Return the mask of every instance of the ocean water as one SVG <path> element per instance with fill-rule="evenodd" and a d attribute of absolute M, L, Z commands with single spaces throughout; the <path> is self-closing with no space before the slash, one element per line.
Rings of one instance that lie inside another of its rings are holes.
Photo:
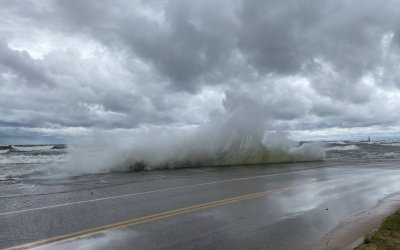
<path fill-rule="evenodd" d="M 371 160 L 369 161 L 375 160 L 400 159 L 400 141 L 360 141 L 356 142 L 350 141 L 335 141 L 333 142 L 326 142 L 326 160 Z"/>
<path fill-rule="evenodd" d="M 105 151 L 110 150 L 98 146 L 56 145 L 20 145 L 0 146 L 0 181 L 4 182 L 28 178 L 46 178 L 63 174 L 81 174 L 87 172 L 127 171 L 139 169 L 132 169 L 132 165 L 136 168 L 148 170 L 155 168 L 169 168 L 191 166 L 218 165 L 252 164 L 274 162 L 320 161 L 318 160 L 335 161 L 383 161 L 393 159 L 400 159 L 400 141 L 329 141 L 317 144 L 320 149 L 318 156 L 307 154 L 307 143 L 301 143 L 291 149 L 289 153 L 281 150 L 267 150 L 260 146 L 247 148 L 237 147 L 221 154 L 215 159 L 202 163 L 197 158 L 194 164 L 185 159 L 170 161 L 161 165 L 160 161 L 152 167 L 146 167 L 144 162 L 131 159 L 131 155 L 127 156 L 126 152 L 119 155 L 106 156 Z M 92 167 L 90 171 L 72 172 L 68 169 L 80 164 L 92 166 L 98 165 L 100 160 L 105 167 L 97 169 Z M 112 157 L 116 158 L 125 159 L 122 161 L 118 161 L 119 168 L 115 168 L 115 161 L 106 162 L 100 157 L 105 155 L 104 159 Z M 313 144 L 314 150 L 315 152 L 315 144 Z M 164 167 L 166 163 L 169 167 Z"/>
<path fill-rule="evenodd" d="M 6 146 L 0 146 L 0 181 L 5 181 L 30 177 L 31 176 L 43 176 L 47 174 L 52 174 L 50 170 L 57 166 L 64 165 L 68 160 L 68 150 L 66 145 L 8 145 Z"/>

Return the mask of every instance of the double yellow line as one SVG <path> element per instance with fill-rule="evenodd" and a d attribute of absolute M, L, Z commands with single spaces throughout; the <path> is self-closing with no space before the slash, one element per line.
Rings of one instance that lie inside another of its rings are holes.
<path fill-rule="evenodd" d="M 137 225 L 170 217 L 191 212 L 200 210 L 224 205 L 246 200 L 254 199 L 259 197 L 266 196 L 276 193 L 288 191 L 298 188 L 324 183 L 329 181 L 323 181 L 319 182 L 316 182 L 300 185 L 260 192 L 239 196 L 229 198 L 210 202 L 167 211 L 150 215 L 114 223 L 79 231 L 61 235 L 25 244 L 11 247 L 4 250 L 27 249 L 39 246 L 56 242 L 64 241 L 72 238 L 76 238 L 93 235 L 108 230 Z"/>

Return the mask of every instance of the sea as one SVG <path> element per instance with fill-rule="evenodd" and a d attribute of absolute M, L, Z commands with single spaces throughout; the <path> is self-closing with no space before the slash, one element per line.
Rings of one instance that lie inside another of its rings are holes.
<path fill-rule="evenodd" d="M 76 145 L 52 144 L 45 145 L 4 145 L 0 146 L 0 182 L 4 182 L 16 181 L 27 178 L 47 178 L 58 174 L 58 170 L 72 166 L 67 163 L 71 161 L 71 150 L 75 150 L 80 147 Z M 320 144 L 325 152 L 324 160 L 327 161 L 387 161 L 400 159 L 400 141 L 326 141 Z"/>

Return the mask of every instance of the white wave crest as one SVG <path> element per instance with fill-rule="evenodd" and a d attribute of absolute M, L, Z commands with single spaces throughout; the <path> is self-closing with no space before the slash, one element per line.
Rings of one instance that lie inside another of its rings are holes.
<path fill-rule="evenodd" d="M 394 152 L 387 152 L 389 153 L 384 153 L 384 157 L 389 158 L 393 158 L 399 155 Z"/>
<path fill-rule="evenodd" d="M 325 150 L 329 151 L 342 151 L 357 150 L 359 149 L 359 147 L 355 145 L 349 145 L 345 146 L 340 146 L 330 147 Z"/>
<path fill-rule="evenodd" d="M 24 152 L 41 151 L 51 150 L 53 147 L 53 145 L 47 145 L 43 146 L 41 145 L 39 146 L 13 146 L 13 148 L 19 151 Z"/>
<path fill-rule="evenodd" d="M 66 160 L 66 156 L 61 154 L 62 155 L 34 155 L 36 156 L 28 155 L 12 155 L 8 154 L 0 157 L 0 165 L 19 164 L 43 164 L 57 162 L 63 162 Z"/>
<path fill-rule="evenodd" d="M 5 150 L 0 150 L 0 154 L 6 154 L 10 151 L 7 149 Z"/>
<path fill-rule="evenodd" d="M 385 146 L 387 146 L 400 147 L 400 143 L 383 143 L 380 145 Z"/>

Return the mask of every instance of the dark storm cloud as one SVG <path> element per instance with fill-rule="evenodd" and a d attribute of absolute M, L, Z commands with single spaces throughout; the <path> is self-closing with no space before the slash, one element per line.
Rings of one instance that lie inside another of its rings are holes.
<path fill-rule="evenodd" d="M 290 74 L 299 72 L 305 62 L 311 61 L 317 52 L 313 47 L 316 41 L 310 35 L 311 31 L 321 19 L 321 12 L 323 5 L 321 1 L 243 1 L 241 9 L 239 10 L 240 26 L 239 39 L 238 43 L 241 50 L 245 53 L 249 60 L 259 71 L 266 72 L 274 72 L 282 74 Z"/>
<path fill-rule="evenodd" d="M 283 1 L 203 1 L 199 2 L 181 1 L 157 1 L 143 2 L 139 5 L 153 11 L 161 17 L 150 18 L 146 15 L 140 15 L 140 10 L 135 10 L 136 6 L 124 1 L 91 2 L 85 1 L 58 1 L 52 12 L 46 12 L 49 18 L 61 17 L 57 24 L 63 23 L 67 29 L 93 35 L 106 44 L 119 48 L 126 48 L 152 65 L 163 75 L 167 77 L 175 88 L 190 91 L 197 91 L 206 78 L 210 83 L 212 76 L 223 74 L 232 74 L 235 70 L 225 71 L 234 50 L 239 51 L 250 65 L 260 74 L 294 75 L 299 74 L 312 75 L 319 74 L 319 60 L 330 65 L 332 69 L 341 76 L 332 83 L 324 84 L 317 80 L 313 84 L 320 94 L 329 95 L 349 101 L 362 102 L 366 97 L 343 95 L 342 89 L 349 88 L 356 92 L 355 82 L 361 77 L 381 64 L 381 42 L 384 35 L 399 30 L 399 20 L 398 1 L 387 1 L 383 5 L 381 1 L 371 0 L 361 2 L 347 1 L 319 1 L 315 0 Z M 330 77 L 325 75 L 323 81 Z"/>
<path fill-rule="evenodd" d="M 50 53 L 42 59 L 34 59 L 25 51 L 14 50 L 3 44 L 0 48 L 0 88 L 1 92 L 0 105 L 0 127 L 52 127 L 56 126 L 67 127 L 95 127 L 109 129 L 116 127 L 123 128 L 131 128 L 143 123 L 155 123 L 174 121 L 157 110 L 148 97 L 132 93 L 117 84 L 129 84 L 129 78 L 125 79 L 120 72 L 115 72 L 106 65 L 102 66 L 99 62 L 83 59 L 80 54 L 74 51 L 60 51 Z"/>
<path fill-rule="evenodd" d="M 398 1 L 390 1 L 383 4 L 379 1 L 365 1 L 361 2 L 353 1 L 244 1 L 241 13 L 242 31 L 239 44 L 251 63 L 262 73 L 274 72 L 280 74 L 301 74 L 311 78 L 313 86 L 318 93 L 336 99 L 358 103 L 367 101 L 370 96 L 370 90 L 359 83 L 360 78 L 374 69 L 382 65 L 382 52 L 381 43 L 384 35 L 394 31 L 399 24 L 398 19 Z M 327 64 L 330 70 L 326 70 Z"/>
<path fill-rule="evenodd" d="M 160 72 L 168 77 L 181 88 L 191 91 L 196 78 L 213 73 L 229 59 L 233 50 L 238 49 L 246 56 L 248 62 L 262 73 L 294 74 L 303 73 L 306 65 L 315 64 L 315 59 L 322 59 L 331 64 L 334 68 L 352 78 L 356 78 L 379 63 L 380 49 L 379 45 L 384 34 L 390 32 L 396 32 L 399 27 L 398 17 L 398 1 L 388 1 L 384 4 L 376 0 L 368 0 L 361 3 L 353 1 L 319 1 L 315 0 L 281 1 L 204 1 L 200 2 L 180 1 L 150 1 L 139 4 L 123 1 L 69 1 L 62 0 L 52 2 L 52 8 L 46 9 L 40 14 L 40 8 L 32 8 L 37 11 L 23 11 L 42 22 L 41 25 L 56 28 L 64 28 L 72 32 L 78 31 L 96 36 L 108 45 L 123 46 L 154 65 Z M 147 15 L 142 15 L 137 6 L 154 11 Z"/>
<path fill-rule="evenodd" d="M 11 73 L 19 77 L 24 83 L 29 84 L 38 84 L 53 85 L 52 78 L 47 74 L 47 69 L 42 66 L 40 62 L 31 58 L 29 54 L 25 51 L 17 51 L 10 49 L 4 41 L 0 40 L 0 66 L 3 72 L 9 71 Z"/>
<path fill-rule="evenodd" d="M 399 117 L 395 112 L 396 95 L 400 86 L 400 0 L 380 1 L 376 0 L 354 1 L 303 0 L 203 1 L 171 0 L 129 1 L 111 1 L 55 0 L 51 1 L 2 1 L 0 13 L 4 18 L 0 23 L 0 87 L 6 90 L 0 96 L 2 120 L 4 125 L 42 127 L 51 125 L 114 128 L 130 128 L 146 124 L 194 124 L 205 120 L 208 112 L 222 107 L 211 107 L 207 99 L 224 90 L 235 90 L 248 93 L 264 101 L 268 114 L 283 128 L 282 122 L 291 123 L 290 128 L 347 126 L 398 123 Z M 9 90 L 14 85 L 20 92 Z M 21 91 L 27 94 L 21 100 Z M 380 108 L 390 114 L 383 115 Z M 32 55 L 36 53 L 42 55 L 37 58 Z M 93 52 L 85 51 L 94 47 Z M 26 43 L 31 39 L 37 42 Z"/>
<path fill-rule="evenodd" d="M 113 1 L 98 3 L 83 1 L 59 1 L 59 5 L 55 6 L 56 15 L 67 16 L 63 21 L 72 20 L 64 24 L 67 28 L 75 31 L 81 28 L 81 32 L 89 32 L 106 44 L 117 47 L 122 46 L 151 64 L 163 75 L 170 79 L 174 88 L 189 91 L 198 90 L 199 78 L 212 73 L 221 64 L 225 64 L 231 55 L 235 41 L 234 33 L 236 29 L 230 7 L 227 2 L 203 1 L 196 2 L 184 1 L 151 1 L 143 4 L 145 8 L 151 8 L 155 5 L 163 20 L 159 21 L 140 15 L 133 4 L 128 2 L 118 5 Z"/>

